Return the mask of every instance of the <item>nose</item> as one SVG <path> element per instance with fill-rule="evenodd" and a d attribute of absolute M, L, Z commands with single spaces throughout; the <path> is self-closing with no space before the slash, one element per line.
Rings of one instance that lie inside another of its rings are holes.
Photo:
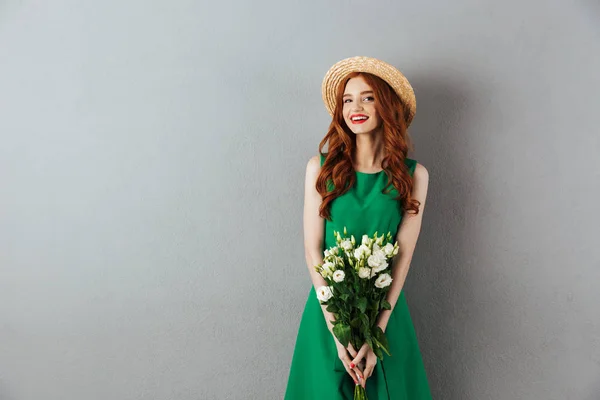
<path fill-rule="evenodd" d="M 353 107 L 352 108 L 353 111 L 358 111 L 363 109 L 362 103 L 360 101 L 356 101 L 358 102 L 355 102 Z"/>

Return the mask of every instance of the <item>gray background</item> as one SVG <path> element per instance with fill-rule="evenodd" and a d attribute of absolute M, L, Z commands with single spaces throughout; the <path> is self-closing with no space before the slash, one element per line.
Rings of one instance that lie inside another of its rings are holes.
<path fill-rule="evenodd" d="M 430 171 L 430 186 L 423 227 L 405 289 L 435 399 L 556 399 L 591 400 L 600 398 L 600 251 L 598 245 L 600 189 L 600 74 L 600 5 L 593 1 L 343 1 L 196 2 L 190 1 L 0 1 L 0 400 L 211 399 L 282 399 L 300 318 L 311 285 L 303 254 L 302 213 L 304 171 L 330 121 L 321 100 L 320 83 L 329 66 L 344 57 L 364 55 L 380 58 L 402 69 L 415 88 L 418 107 L 411 133 L 417 147 L 413 156 Z"/>

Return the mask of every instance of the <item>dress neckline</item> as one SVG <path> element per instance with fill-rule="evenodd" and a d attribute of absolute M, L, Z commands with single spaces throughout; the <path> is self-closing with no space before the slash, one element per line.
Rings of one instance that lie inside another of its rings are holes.
<path fill-rule="evenodd" d="M 381 171 L 371 172 L 366 172 L 356 171 L 355 169 L 355 175 L 358 176 L 376 176 L 384 172 L 384 169 L 379 170 Z M 327 153 L 324 154 L 326 155 L 320 154 L 321 162 L 321 167 L 323 164 L 324 158 L 326 157 Z"/>
<path fill-rule="evenodd" d="M 364 172 L 356 171 L 354 172 L 358 175 L 376 175 L 380 174 L 384 171 L 382 168 L 382 170 L 375 172 Z"/>

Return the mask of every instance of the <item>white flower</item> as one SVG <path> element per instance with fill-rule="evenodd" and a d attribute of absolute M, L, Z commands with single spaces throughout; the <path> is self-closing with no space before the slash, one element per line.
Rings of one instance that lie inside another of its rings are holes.
<path fill-rule="evenodd" d="M 335 266 L 344 267 L 344 260 L 343 258 L 339 256 L 335 256 L 334 261 Z"/>
<path fill-rule="evenodd" d="M 363 257 L 364 253 L 364 248 L 363 250 L 362 246 L 356 249 L 355 249 L 354 253 L 354 257 L 358 260 L 359 260 Z"/>
<path fill-rule="evenodd" d="M 363 279 L 366 279 L 370 277 L 371 271 L 370 269 L 365 267 L 361 267 L 360 269 L 359 267 L 358 273 L 359 277 Z"/>
<path fill-rule="evenodd" d="M 333 271 L 335 268 L 335 264 L 331 262 L 328 261 L 328 262 L 323 263 L 323 268 L 327 270 Z"/>
<path fill-rule="evenodd" d="M 325 257 L 330 257 L 337 256 L 339 252 L 339 248 L 336 246 L 332 247 L 331 248 L 324 251 Z"/>
<path fill-rule="evenodd" d="M 378 267 L 381 263 L 381 259 L 378 255 L 374 254 L 372 254 L 372 255 L 368 257 L 367 262 L 368 265 L 373 268 L 374 267 Z"/>
<path fill-rule="evenodd" d="M 377 278 L 375 282 L 375 286 L 378 288 L 382 288 L 386 287 L 390 285 L 392 281 L 392 279 L 390 275 L 386 273 L 385 273 L 383 274 L 382 274 Z"/>
<path fill-rule="evenodd" d="M 387 243 L 385 247 L 383 249 L 384 253 L 389 257 L 392 256 L 395 249 L 393 244 L 391 243 Z"/>
<path fill-rule="evenodd" d="M 364 234 L 362 237 L 362 242 L 360 243 L 364 245 L 368 245 L 370 244 L 370 240 L 368 236 L 369 235 Z"/>
<path fill-rule="evenodd" d="M 336 267 L 334 263 L 330 262 L 324 262 L 322 266 L 322 276 L 327 277 L 325 276 L 330 276 L 335 269 L 336 271 Z"/>
<path fill-rule="evenodd" d="M 377 252 L 373 252 L 373 254 L 381 260 L 383 261 L 387 261 L 387 256 L 383 250 L 379 249 L 378 248 Z"/>
<path fill-rule="evenodd" d="M 387 268 L 389 264 L 385 261 L 382 263 L 377 267 L 372 268 L 372 270 L 376 273 L 383 271 Z"/>
<path fill-rule="evenodd" d="M 333 280 L 336 282 L 341 282 L 344 280 L 345 276 L 345 275 L 344 271 L 340 270 L 337 270 L 333 272 Z"/>
<path fill-rule="evenodd" d="M 321 301 L 325 302 L 329 300 L 333 296 L 332 287 L 330 286 L 322 286 L 317 289 L 317 298 Z"/>
<path fill-rule="evenodd" d="M 354 253 L 354 257 L 359 260 L 366 256 L 370 256 L 371 255 L 371 251 L 367 245 L 362 244 L 362 245 L 357 248 Z"/>
<path fill-rule="evenodd" d="M 345 251 L 348 251 L 352 249 L 353 247 L 353 245 L 351 241 L 347 239 L 345 240 L 343 240 L 340 245 Z"/>
<path fill-rule="evenodd" d="M 383 259 L 387 258 L 386 257 L 385 250 L 375 243 L 374 245 L 373 243 L 373 249 L 372 254 L 374 254 Z"/>
<path fill-rule="evenodd" d="M 386 256 L 385 255 L 382 251 L 377 251 L 379 252 L 375 253 L 368 257 L 367 262 L 368 265 L 372 268 L 373 268 L 374 272 L 379 272 L 386 269 L 388 265 Z"/>

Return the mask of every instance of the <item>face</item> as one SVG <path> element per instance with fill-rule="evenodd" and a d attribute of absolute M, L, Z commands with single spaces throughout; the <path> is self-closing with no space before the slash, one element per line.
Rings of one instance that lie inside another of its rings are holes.
<path fill-rule="evenodd" d="M 361 134 L 373 132 L 380 127 L 380 119 L 375 107 L 375 102 L 374 93 L 371 87 L 367 84 L 362 76 L 357 76 L 348 81 L 344 92 L 343 103 L 343 113 L 344 119 L 348 127 L 356 134 Z"/>

